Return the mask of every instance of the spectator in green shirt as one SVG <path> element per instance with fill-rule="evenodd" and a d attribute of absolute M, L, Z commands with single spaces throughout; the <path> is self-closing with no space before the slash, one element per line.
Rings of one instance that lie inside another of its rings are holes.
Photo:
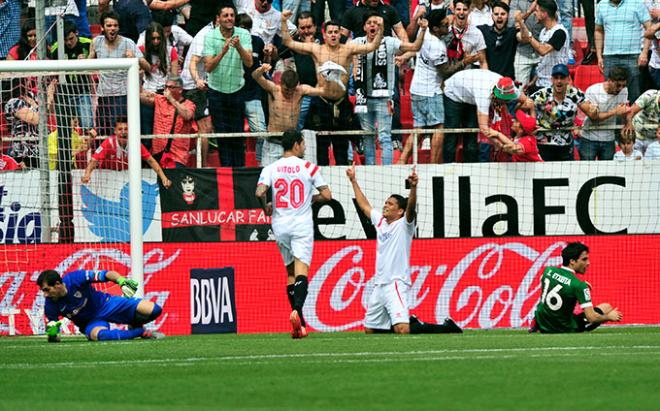
<path fill-rule="evenodd" d="M 205 38 L 203 53 L 205 70 L 208 74 L 208 102 L 214 128 L 216 133 L 226 133 L 241 132 L 243 128 L 244 103 L 241 98 L 240 91 L 244 84 L 244 75 L 243 66 L 252 67 L 252 45 L 250 32 L 235 26 L 236 9 L 229 5 L 224 5 L 219 8 L 218 15 L 220 23 L 218 27 L 209 32 Z M 244 138 L 223 138 L 217 140 L 220 162 L 224 167 L 245 166 L 245 147 Z"/>

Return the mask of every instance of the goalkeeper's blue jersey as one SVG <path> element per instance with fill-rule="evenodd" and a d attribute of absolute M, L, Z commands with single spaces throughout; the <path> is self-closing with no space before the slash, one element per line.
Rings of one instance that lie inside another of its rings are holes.
<path fill-rule="evenodd" d="M 66 317 L 71 320 L 80 328 L 96 317 L 103 307 L 110 299 L 112 295 L 96 290 L 91 284 L 97 276 L 97 272 L 90 270 L 78 270 L 67 273 L 62 279 L 68 291 L 66 296 L 54 301 L 49 298 L 45 298 L 45 315 L 49 321 L 56 321 L 61 317 Z"/>

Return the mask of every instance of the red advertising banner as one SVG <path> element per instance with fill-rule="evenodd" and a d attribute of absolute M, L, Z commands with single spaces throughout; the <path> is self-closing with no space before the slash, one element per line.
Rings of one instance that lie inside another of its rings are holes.
<path fill-rule="evenodd" d="M 19 311 L 13 315 L 17 335 L 42 334 L 45 328 L 43 313 L 44 297 L 35 283 L 40 272 L 46 269 L 54 269 L 61 273 L 82 269 L 96 270 L 100 269 L 115 270 L 125 276 L 129 275 L 130 254 L 128 244 L 98 244 L 91 248 L 89 244 L 72 244 L 60 245 L 44 245 L 5 246 L 4 256 L 8 259 L 4 266 L 10 269 L 0 273 L 0 332 L 7 335 L 9 319 L 6 315 L 10 308 Z M 158 244 L 145 244 L 144 269 L 145 297 L 160 304 L 163 308 L 163 315 L 155 321 L 155 327 L 167 334 L 190 334 L 190 308 L 189 275 L 190 267 L 185 266 L 186 260 L 180 258 L 184 253 L 183 249 L 169 246 L 163 248 Z M 121 295 L 121 289 L 112 283 L 96 283 L 97 288 L 112 294 Z M 73 332 L 73 326 L 65 323 L 64 332 Z"/>
<path fill-rule="evenodd" d="M 660 260 L 657 256 L 658 235 L 626 235 L 622 236 L 538 237 L 451 239 L 420 239 L 413 242 L 411 261 L 413 267 L 411 299 L 411 311 L 424 321 L 441 321 L 449 315 L 465 328 L 527 327 L 540 293 L 539 278 L 545 266 L 561 264 L 560 251 L 567 241 L 582 241 L 590 247 L 591 264 L 584 278 L 593 286 L 592 295 L 595 303 L 608 302 L 623 311 L 625 324 L 660 324 Z M 164 306 L 164 313 L 156 325 L 166 334 L 189 334 L 191 330 L 190 270 L 195 269 L 216 269 L 228 267 L 234 271 L 235 301 L 222 300 L 224 312 L 234 308 L 238 333 L 285 332 L 290 328 L 288 320 L 290 309 L 286 295 L 286 273 L 274 242 L 228 242 L 224 243 L 195 243 L 145 244 L 145 297 L 157 300 Z M 304 311 L 310 329 L 318 331 L 360 330 L 373 275 L 376 242 L 372 240 L 354 241 L 316 241 L 310 276 L 309 294 Z M 127 275 L 128 247 L 101 245 L 93 249 L 80 245 L 38 245 L 34 246 L 8 246 L 13 254 L 23 254 L 27 262 L 18 270 L 0 272 L 0 313 L 12 306 L 20 311 L 14 315 L 18 334 L 43 333 L 43 323 L 39 323 L 39 311 L 43 309 L 43 297 L 33 281 L 41 270 L 54 267 L 61 272 L 82 268 L 113 268 Z M 1 333 L 6 334 L 8 317 L 0 314 Z M 197 295 L 197 305 L 206 297 Z"/>

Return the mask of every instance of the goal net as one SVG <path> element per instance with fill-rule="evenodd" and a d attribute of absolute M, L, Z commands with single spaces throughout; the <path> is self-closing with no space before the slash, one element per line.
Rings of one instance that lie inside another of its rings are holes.
<path fill-rule="evenodd" d="M 153 172 L 142 169 L 140 160 L 139 102 L 138 63 L 130 59 L 106 59 L 108 60 L 0 62 L 0 88 L 3 114 L 1 122 L 2 152 L 0 179 L 0 238 L 3 244 L 0 251 L 0 333 L 38 333 L 44 328 L 42 319 L 43 297 L 33 282 L 44 269 L 55 269 L 62 274 L 77 269 L 104 270 L 112 269 L 143 282 L 142 237 L 158 239 L 160 233 L 148 230 L 156 208 L 157 183 Z M 100 283 L 95 286 L 111 293 L 120 294 L 119 288 L 112 283 Z M 110 89 L 124 89 L 124 95 L 107 95 Z"/>

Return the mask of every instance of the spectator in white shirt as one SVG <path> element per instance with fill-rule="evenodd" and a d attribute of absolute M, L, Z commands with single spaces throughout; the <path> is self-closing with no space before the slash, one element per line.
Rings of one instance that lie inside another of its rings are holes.
<path fill-rule="evenodd" d="M 656 141 L 650 144 L 647 149 L 644 155 L 644 159 L 648 159 L 655 160 L 660 159 L 660 124 L 656 129 Z"/>
<path fill-rule="evenodd" d="M 618 143 L 620 150 L 615 153 L 613 159 L 616 161 L 627 161 L 642 160 L 643 155 L 640 151 L 634 148 L 635 142 L 635 138 L 634 134 L 630 135 L 631 136 L 622 135 Z"/>

